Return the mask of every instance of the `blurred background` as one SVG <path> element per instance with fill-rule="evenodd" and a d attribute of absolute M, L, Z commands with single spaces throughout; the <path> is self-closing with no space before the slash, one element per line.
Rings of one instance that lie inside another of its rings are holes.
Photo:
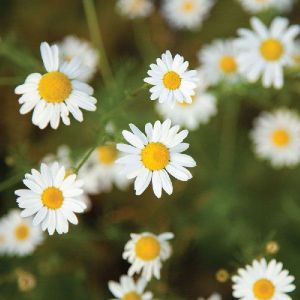
<path fill-rule="evenodd" d="M 218 115 L 208 124 L 191 133 L 186 141 L 191 144 L 189 153 L 199 164 L 193 171 L 193 179 L 187 183 L 175 182 L 173 195 L 156 199 L 150 188 L 142 196 L 136 197 L 131 186 L 125 193 L 117 190 L 91 197 L 93 206 L 90 211 L 80 216 L 80 225 L 71 227 L 69 234 L 49 237 L 32 255 L 24 257 L 0 257 L 0 299 L 44 299 L 111 299 L 107 286 L 108 280 L 116 280 L 127 271 L 128 265 L 122 258 L 122 252 L 131 232 L 156 232 L 173 231 L 176 237 L 172 242 L 173 254 L 163 267 L 161 281 L 153 280 L 148 287 L 157 298 L 173 300 L 192 299 L 218 292 L 226 299 L 231 299 L 231 282 L 227 280 L 226 272 L 232 274 L 240 267 L 258 257 L 277 257 L 296 278 L 296 286 L 300 286 L 300 184 L 300 168 L 275 170 L 266 163 L 256 159 L 249 138 L 249 131 L 252 127 L 253 119 L 263 110 L 285 105 L 300 111 L 300 90 L 299 79 L 288 80 L 281 91 L 263 89 L 260 85 L 254 85 L 249 89 L 241 88 L 237 91 L 224 86 L 214 91 L 218 99 Z M 77 0 L 28 1 L 0 0 L 0 83 L 1 105 L 0 130 L 0 198 L 0 217 L 16 206 L 14 190 L 20 187 L 23 174 L 36 165 L 47 153 L 54 153 L 60 145 L 68 145 L 77 160 L 99 138 L 97 129 L 106 126 L 109 121 L 113 121 L 116 131 L 115 141 L 121 140 L 120 132 L 132 122 L 140 127 L 159 118 L 146 90 L 134 95 L 134 101 L 126 102 L 126 95 L 142 86 L 149 64 L 167 49 L 180 53 L 190 62 L 193 69 L 198 67 L 196 54 L 203 45 L 217 38 L 235 37 L 238 28 L 249 26 L 249 16 L 235 0 L 218 0 L 201 29 L 190 31 L 175 31 L 162 18 L 159 8 L 160 1 L 156 1 L 156 11 L 148 18 L 140 20 L 129 20 L 117 14 L 114 0 L 95 0 L 96 10 L 105 46 L 114 74 L 114 84 L 106 87 L 99 72 L 91 82 L 99 105 L 96 113 L 85 113 L 85 121 L 80 123 L 73 121 L 70 127 L 62 126 L 57 131 L 50 129 L 41 130 L 31 124 L 31 114 L 20 115 L 14 87 L 23 82 L 28 74 L 42 69 L 39 46 L 42 41 L 54 43 L 71 34 L 89 40 L 90 36 L 82 2 Z M 30 273 L 34 281 L 33 288 L 24 289 L 17 280 L 23 272 Z M 293 10 L 288 16 L 292 23 L 300 23 L 300 4 L 296 3 Z M 236 112 L 228 116 L 223 114 L 226 103 L 235 103 Z M 278 252 L 265 248 L 270 241 L 276 241 L 280 248 Z M 229 136 L 223 132 L 224 122 L 229 124 Z M 300 287 L 291 297 L 300 299 Z M 108 113 L 125 101 L 117 112 Z M 220 275 L 219 269 L 227 270 Z"/>

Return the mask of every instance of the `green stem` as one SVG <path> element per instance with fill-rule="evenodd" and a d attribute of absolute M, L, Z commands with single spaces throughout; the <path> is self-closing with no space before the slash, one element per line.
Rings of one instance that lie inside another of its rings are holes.
<path fill-rule="evenodd" d="M 18 183 L 21 179 L 24 174 L 24 172 L 17 174 L 7 179 L 0 183 L 0 192 L 1 192 L 8 189 Z"/>
<path fill-rule="evenodd" d="M 99 62 L 100 72 L 101 72 L 106 85 L 107 85 L 112 81 L 113 77 L 109 62 L 106 53 L 101 32 L 99 24 L 97 17 L 95 5 L 93 0 L 83 0 L 83 4 L 87 21 L 92 42 L 97 48 L 99 52 L 100 57 Z"/>
<path fill-rule="evenodd" d="M 74 167 L 74 173 L 78 174 L 78 173 L 81 168 L 89 158 L 93 152 L 96 148 L 98 146 L 94 146 L 90 148 L 83 157 L 81 161 L 79 163 L 75 169 Z"/>

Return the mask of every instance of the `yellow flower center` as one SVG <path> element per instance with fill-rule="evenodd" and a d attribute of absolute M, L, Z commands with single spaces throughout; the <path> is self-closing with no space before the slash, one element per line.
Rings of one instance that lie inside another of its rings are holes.
<path fill-rule="evenodd" d="M 141 158 L 143 163 L 146 168 L 152 170 L 152 171 L 159 170 L 160 170 L 166 167 L 168 163 L 170 158 L 170 154 L 168 148 L 164 145 L 162 143 L 156 142 L 152 142 L 145 146 L 141 153 Z"/>
<path fill-rule="evenodd" d="M 280 59 L 284 52 L 284 48 L 281 42 L 276 39 L 271 38 L 264 41 L 263 41 L 260 47 L 260 51 L 265 60 L 271 61 L 275 61 Z"/>
<path fill-rule="evenodd" d="M 67 99 L 71 93 L 72 89 L 71 83 L 68 77 L 64 74 L 60 72 L 56 71 L 52 72 L 50 72 L 43 75 L 39 82 L 38 89 L 40 96 L 46 101 L 50 103 L 60 103 Z"/>
<path fill-rule="evenodd" d="M 194 5 L 193 1 L 185 1 L 182 5 L 182 11 L 183 11 L 187 13 L 188 13 L 192 11 L 193 11 L 194 7 Z"/>
<path fill-rule="evenodd" d="M 149 261 L 153 260 L 159 256 L 160 252 L 160 245 L 159 241 L 155 238 L 151 236 L 142 236 L 137 242 L 135 247 L 136 255 L 139 258 L 145 261 Z"/>
<path fill-rule="evenodd" d="M 63 203 L 64 199 L 62 191 L 55 187 L 49 187 L 45 189 L 42 194 L 42 202 L 47 208 L 52 209 L 57 209 L 61 207 Z"/>
<path fill-rule="evenodd" d="M 237 64 L 235 58 L 231 56 L 224 56 L 220 59 L 219 64 L 221 69 L 224 73 L 228 74 L 236 72 L 237 68 Z"/>
<path fill-rule="evenodd" d="M 133 0 L 129 10 L 133 13 L 136 13 L 137 12 L 141 9 L 143 2 L 142 0 Z"/>
<path fill-rule="evenodd" d="M 257 281 L 256 281 L 253 286 L 253 292 L 256 299 L 261 300 L 270 300 L 273 296 L 275 292 L 275 288 L 273 284 L 270 280 L 266 279 L 261 279 Z"/>
<path fill-rule="evenodd" d="M 272 140 L 275 145 L 279 147 L 284 147 L 288 145 L 290 141 L 290 137 L 288 132 L 284 129 L 278 129 L 274 131 L 272 135 Z"/>
<path fill-rule="evenodd" d="M 142 298 L 135 292 L 128 292 L 130 293 L 126 293 L 122 298 L 122 300 L 141 300 Z"/>
<path fill-rule="evenodd" d="M 29 235 L 29 228 L 28 226 L 24 224 L 22 224 L 18 225 L 15 229 L 15 236 L 18 241 L 23 241 L 27 239 Z"/>
<path fill-rule="evenodd" d="M 109 165 L 113 164 L 116 159 L 117 159 L 118 153 L 115 146 L 109 145 L 105 145 L 107 146 L 101 146 L 97 148 L 98 159 L 100 163 L 105 165 Z"/>
<path fill-rule="evenodd" d="M 175 90 L 179 88 L 181 84 L 181 79 L 178 73 L 177 73 L 173 71 L 170 71 L 166 73 L 163 78 L 163 82 L 166 88 L 171 90 Z"/>

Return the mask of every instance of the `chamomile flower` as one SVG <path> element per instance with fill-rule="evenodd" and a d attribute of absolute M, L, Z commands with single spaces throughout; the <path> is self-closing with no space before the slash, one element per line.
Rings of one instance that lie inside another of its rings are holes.
<path fill-rule="evenodd" d="M 87 41 L 80 39 L 75 36 L 67 36 L 58 44 L 60 57 L 61 61 L 71 61 L 75 57 L 80 58 L 82 64 L 81 68 L 82 68 L 81 74 L 77 78 L 85 82 L 90 80 L 96 72 L 99 60 L 99 56 L 97 50 L 93 48 L 91 44 Z"/>
<path fill-rule="evenodd" d="M 181 103 L 185 102 L 190 103 L 192 102 L 192 96 L 195 95 L 195 89 L 197 85 L 198 80 L 197 75 L 197 71 L 194 70 L 188 71 L 189 62 L 185 61 L 183 57 L 178 54 L 173 58 L 169 50 L 165 52 L 161 57 L 156 60 L 156 64 L 151 64 L 148 73 L 149 77 L 145 78 L 144 81 L 149 84 L 154 86 L 150 89 L 151 95 L 151 100 L 156 100 L 158 99 L 161 104 L 165 102 L 169 104 L 174 105 L 176 101 Z"/>
<path fill-rule="evenodd" d="M 159 235 L 155 235 L 151 233 L 146 232 L 141 234 L 131 234 L 131 240 L 126 243 L 123 254 L 123 258 L 128 261 L 131 265 L 128 271 L 128 275 L 132 276 L 136 273 L 142 272 L 142 276 L 149 282 L 153 275 L 155 278 L 160 279 L 160 271 L 162 266 L 162 262 L 166 260 L 170 257 L 171 253 L 171 247 L 168 241 L 174 238 L 174 235 L 171 233 L 163 233 Z"/>
<path fill-rule="evenodd" d="M 75 174 L 67 175 L 64 167 L 55 162 L 51 165 L 41 164 L 41 170 L 39 171 L 32 169 L 30 173 L 25 174 L 25 178 L 22 182 L 29 188 L 18 190 L 14 193 L 18 196 L 17 201 L 20 208 L 24 209 L 21 214 L 21 217 L 25 217 L 34 216 L 32 223 L 35 226 L 40 225 L 43 231 L 48 230 L 48 232 L 51 236 L 56 230 L 59 234 L 68 233 L 69 227 L 68 221 L 73 224 L 78 224 L 78 219 L 74 213 L 82 213 L 86 208 L 86 206 L 80 198 L 80 196 L 83 192 L 82 188 L 83 182 L 77 179 Z"/>
<path fill-rule="evenodd" d="M 292 167 L 298 164 L 300 160 L 300 118 L 295 112 L 284 109 L 280 109 L 271 113 L 267 112 L 264 113 L 255 120 L 254 128 L 251 133 L 251 137 L 253 141 L 256 153 L 260 158 L 269 160 L 272 166 L 278 168 L 286 166 L 287 167 Z"/>
<path fill-rule="evenodd" d="M 273 260 L 268 263 L 264 258 L 259 261 L 255 259 L 251 265 L 247 265 L 243 270 L 242 268 L 238 270 L 238 275 L 232 276 L 233 284 L 233 296 L 238 299 L 246 300 L 250 299 L 257 300 L 273 300 L 292 299 L 286 294 L 295 290 L 295 286 L 293 283 L 294 279 L 287 270 L 283 270 L 283 265 L 275 260 Z"/>
<path fill-rule="evenodd" d="M 163 5 L 163 14 L 166 18 L 170 24 L 172 26 L 179 29 L 194 29 L 200 27 L 205 19 L 208 15 L 211 9 L 215 2 L 214 0 L 164 0 Z"/>
<path fill-rule="evenodd" d="M 192 104 L 185 103 L 187 102 L 181 103 L 177 102 L 174 107 L 170 107 L 167 103 L 157 103 L 156 108 L 159 113 L 166 119 L 170 119 L 174 123 L 185 127 L 190 130 L 196 130 L 200 124 L 204 124 L 208 123 L 211 118 L 217 113 L 217 100 L 215 96 L 207 91 L 206 90 L 206 79 L 203 72 L 198 72 L 201 76 L 196 91 L 196 95 L 192 97 Z"/>
<path fill-rule="evenodd" d="M 256 82 L 262 75 L 262 82 L 264 87 L 268 88 L 272 86 L 278 89 L 282 88 L 284 79 L 283 72 L 284 67 L 293 63 L 292 58 L 292 52 L 294 48 L 294 40 L 300 31 L 300 26 L 294 25 L 289 27 L 288 19 L 279 17 L 276 17 L 272 22 L 269 29 L 257 18 L 253 17 L 251 20 L 253 31 L 246 29 L 240 29 L 238 32 L 240 36 L 236 41 L 236 44 L 239 49 L 238 62 L 241 73 L 245 75 L 250 82 Z"/>
<path fill-rule="evenodd" d="M 154 5 L 152 0 L 118 0 L 117 5 L 117 9 L 120 13 L 121 14 L 131 19 L 139 18 L 143 18 L 148 16 L 152 13 L 154 9 Z"/>
<path fill-rule="evenodd" d="M 29 217 L 25 219 L 20 216 L 21 211 L 17 210 L 11 210 L 7 216 L 5 216 L 0 226 L 2 227 L 0 231 L 5 232 L 5 252 L 9 255 L 15 255 L 22 256 L 30 254 L 35 250 L 37 246 L 41 244 L 43 240 L 43 235 L 41 229 L 32 225 L 32 221 Z"/>
<path fill-rule="evenodd" d="M 239 70 L 239 65 L 237 61 L 238 55 L 238 50 L 233 41 L 234 40 L 216 40 L 211 44 L 206 46 L 198 53 L 198 57 L 208 81 L 211 84 L 217 84 L 220 80 L 225 80 L 228 82 L 233 82 L 237 81 L 240 77 Z"/>
<path fill-rule="evenodd" d="M 276 10 L 280 12 L 284 12 L 289 11 L 292 7 L 294 1 L 292 0 L 241 0 L 237 0 L 240 2 L 244 9 L 251 13 L 255 14 L 256 13 L 267 10 L 272 9 Z"/>
<path fill-rule="evenodd" d="M 93 90 L 90 86 L 85 83 L 77 80 L 82 73 L 82 67 L 79 59 L 75 57 L 69 62 L 59 63 L 59 49 L 57 45 L 49 46 L 47 42 L 43 42 L 40 47 L 42 59 L 47 72 L 42 75 L 38 73 L 32 73 L 26 79 L 24 84 L 20 85 L 15 89 L 15 93 L 22 96 L 18 99 L 21 105 L 20 114 L 26 114 L 33 110 L 32 123 L 42 129 L 46 128 L 50 122 L 52 129 L 57 129 L 60 123 L 60 118 L 65 125 L 70 125 L 69 112 L 79 122 L 83 122 L 83 116 L 81 109 L 92 111 L 96 110 L 96 105 L 97 100 L 92 96 Z"/>
<path fill-rule="evenodd" d="M 157 120 L 154 125 L 149 123 L 145 125 L 145 129 L 146 135 L 139 130 L 134 124 L 129 125 L 132 132 L 125 130 L 122 133 L 124 138 L 131 145 L 125 144 L 118 144 L 117 148 L 126 155 L 118 159 L 117 163 L 124 165 L 124 173 L 127 174 L 127 178 L 131 179 L 135 178 L 134 188 L 137 195 L 141 195 L 149 185 L 151 181 L 154 193 L 159 199 L 162 194 L 162 190 L 166 191 L 169 195 L 173 193 L 173 186 L 169 174 L 181 181 L 187 181 L 193 177 L 186 167 L 195 167 L 196 163 L 192 157 L 182 153 L 190 146 L 182 141 L 188 136 L 188 130 L 183 130 L 179 132 L 180 127 L 177 125 L 171 127 L 171 121 L 168 119 L 162 123 Z"/>
<path fill-rule="evenodd" d="M 133 278 L 129 276 L 125 275 L 123 275 L 120 279 L 120 283 L 112 281 L 109 281 L 108 285 L 111 292 L 116 298 L 110 300 L 149 300 L 153 299 L 153 296 L 151 292 L 146 292 L 144 291 L 147 283 L 144 278 L 142 278 L 138 279 L 136 283 Z"/>
<path fill-rule="evenodd" d="M 116 185 L 119 189 L 123 190 L 127 188 L 130 182 L 124 175 L 121 171 L 121 166 L 114 162 L 121 156 L 115 145 L 109 144 L 97 147 L 85 164 L 84 164 L 79 173 L 80 178 L 82 178 L 84 182 L 84 188 L 87 193 L 92 194 L 98 194 L 102 192 L 110 192 L 113 186 Z"/>
<path fill-rule="evenodd" d="M 5 254 L 7 251 L 7 232 L 6 232 L 4 224 L 5 224 L 5 220 L 7 216 L 3 216 L 0 220 L 0 255 Z"/>
<path fill-rule="evenodd" d="M 201 297 L 197 299 L 199 300 L 222 300 L 222 298 L 220 294 L 216 293 L 213 294 L 209 297 L 206 299 Z"/>

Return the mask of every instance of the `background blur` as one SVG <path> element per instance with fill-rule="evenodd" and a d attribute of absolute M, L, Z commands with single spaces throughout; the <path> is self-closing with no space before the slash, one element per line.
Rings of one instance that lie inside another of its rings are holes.
<path fill-rule="evenodd" d="M 216 279 L 216 272 L 223 267 L 230 272 L 259 256 L 266 256 L 265 246 L 268 241 L 275 240 L 280 244 L 280 250 L 276 256 L 295 277 L 298 288 L 292 295 L 293 299 L 300 299 L 300 184 L 300 168 L 276 171 L 266 163 L 255 159 L 248 136 L 254 118 L 263 110 L 285 105 L 300 110 L 300 79 L 287 81 L 284 88 L 279 91 L 263 89 L 259 84 L 246 91 L 242 90 L 236 91 L 224 88 L 216 91 L 219 103 L 219 113 L 209 124 L 190 134 L 187 140 L 191 145 L 189 153 L 199 164 L 192 172 L 194 177 L 189 183 L 176 182 L 173 195 L 157 200 L 150 189 L 140 197 L 134 196 L 132 187 L 126 192 L 115 191 L 92 198 L 93 206 L 91 211 L 80 216 L 80 226 L 72 226 L 69 234 L 50 237 L 31 256 L 23 258 L 0 257 L 0 300 L 43 299 L 107 299 L 111 297 L 107 287 L 107 280 L 117 280 L 129 267 L 120 257 L 131 232 L 151 231 L 157 233 L 170 230 L 177 236 L 172 242 L 174 253 L 163 268 L 161 281 L 153 280 L 149 287 L 157 298 L 170 300 L 193 299 L 218 291 L 227 299 L 231 299 L 231 282 L 221 283 Z M 95 142 L 95 128 L 104 126 L 107 121 L 101 118 L 102 113 L 108 112 L 125 99 L 126 94 L 142 85 L 149 63 L 167 49 L 182 54 L 195 69 L 198 65 L 196 54 L 202 45 L 216 38 L 234 37 L 238 27 L 248 27 L 250 16 L 233 0 L 218 0 L 200 31 L 173 31 L 161 16 L 159 10 L 145 20 L 131 21 L 117 14 L 114 0 L 96 0 L 97 12 L 106 50 L 115 75 L 115 87 L 105 88 L 101 76 L 97 75 L 92 83 L 98 102 L 97 113 L 85 113 L 85 121 L 81 123 L 73 121 L 70 127 L 62 126 L 56 131 L 48 129 L 42 131 L 31 124 L 31 113 L 21 117 L 14 89 L 16 85 L 22 83 L 27 75 L 41 68 L 39 46 L 41 41 L 56 42 L 70 34 L 89 39 L 89 33 L 82 4 L 79 0 L 26 1 L 10 0 L 0 0 L 0 84 L 1 106 L 0 129 L 0 171 L 1 181 L 11 179 L 0 186 L 0 216 L 6 214 L 9 209 L 17 207 L 13 190 L 22 185 L 20 179 L 31 166 L 35 166 L 44 155 L 55 151 L 60 144 L 69 145 L 75 156 L 79 157 Z M 118 131 L 127 128 L 129 122 L 142 126 L 159 118 L 149 97 L 147 90 L 111 117 Z M 18 288 L 14 274 L 17 268 L 32 273 L 36 280 L 36 287 L 28 292 L 22 292 Z M 225 103 L 236 103 L 236 113 L 226 117 L 235 118 L 232 122 L 224 117 Z M 292 23 L 300 23 L 300 4 L 298 3 L 289 17 Z M 222 123 L 229 121 L 229 137 L 222 130 Z"/>

